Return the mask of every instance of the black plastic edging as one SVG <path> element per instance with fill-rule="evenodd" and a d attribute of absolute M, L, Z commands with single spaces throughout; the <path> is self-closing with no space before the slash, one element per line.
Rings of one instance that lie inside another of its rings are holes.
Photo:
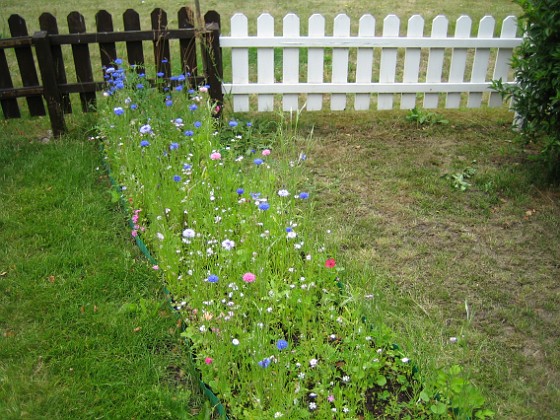
<path fill-rule="evenodd" d="M 220 400 L 203 380 L 199 379 L 199 386 L 205 397 L 209 400 L 213 407 L 217 409 L 219 416 L 227 420 L 228 420 L 226 410 Z M 123 198 L 118 184 L 113 177 L 110 166 L 106 160 L 103 146 L 101 143 L 100 150 L 104 168 L 107 174 L 113 189 L 119 193 L 119 204 L 123 209 L 127 215 L 130 214 L 128 204 Z M 152 256 L 146 245 L 139 236 L 135 236 L 135 242 L 142 253 L 151 264 L 157 264 L 157 260 Z M 166 297 L 166 301 L 178 320 L 182 318 L 178 310 L 172 305 L 172 293 L 164 286 L 162 286 L 162 291 Z M 187 346 L 189 346 L 189 355 L 190 361 L 194 367 L 195 364 L 192 351 L 190 351 L 191 344 L 189 339 L 185 338 L 184 341 Z M 132 230 L 134 227 L 134 223 L 130 217 L 127 222 Z M 186 328 L 186 324 L 182 321 L 180 324 L 181 331 L 184 332 Z"/>

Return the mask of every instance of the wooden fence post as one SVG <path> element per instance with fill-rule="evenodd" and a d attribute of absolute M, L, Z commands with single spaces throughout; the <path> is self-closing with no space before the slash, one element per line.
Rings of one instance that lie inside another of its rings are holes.
<path fill-rule="evenodd" d="M 33 41 L 35 48 L 42 80 L 43 90 L 43 94 L 47 103 L 47 107 L 48 113 L 51 123 L 52 130 L 55 137 L 59 137 L 66 132 L 66 127 L 63 110 L 62 96 L 58 88 L 57 79 L 55 71 L 55 65 L 52 54 L 48 35 L 46 31 L 40 31 L 33 34 Z"/>
<path fill-rule="evenodd" d="M 204 16 L 205 23 L 207 32 L 204 38 L 203 53 L 204 69 L 208 84 L 210 85 L 209 92 L 212 99 L 221 110 L 223 103 L 222 81 L 223 77 L 222 50 L 220 46 L 220 15 L 215 11 L 209 11 Z"/>

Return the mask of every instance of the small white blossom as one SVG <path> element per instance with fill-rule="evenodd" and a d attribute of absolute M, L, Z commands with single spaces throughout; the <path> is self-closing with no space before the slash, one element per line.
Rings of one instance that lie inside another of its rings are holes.
<path fill-rule="evenodd" d="M 233 339 L 232 342 L 233 345 L 238 346 L 240 343 L 241 342 L 237 339 Z"/>

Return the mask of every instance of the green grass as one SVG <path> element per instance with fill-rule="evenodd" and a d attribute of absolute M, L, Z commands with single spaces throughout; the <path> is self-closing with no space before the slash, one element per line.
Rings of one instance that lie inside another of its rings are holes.
<path fill-rule="evenodd" d="M 43 143 L 45 121 L 22 121 L 1 122 L 0 135 L 0 267 L 0 417 L 4 419 L 28 418 L 188 418 L 197 413 L 201 398 L 193 386 L 188 353 L 180 338 L 176 320 L 162 294 L 159 279 L 128 237 L 123 213 L 110 200 L 108 180 L 102 168 L 97 144 L 86 139 L 85 133 L 77 131 L 60 140 Z"/>
<path fill-rule="evenodd" d="M 377 316 L 394 329 L 406 354 L 410 354 L 430 383 L 441 368 L 459 363 L 477 386 L 481 388 L 497 418 L 558 418 L 560 414 L 560 336 L 558 332 L 560 291 L 557 280 L 560 276 L 560 191 L 541 178 L 539 165 L 530 159 L 531 151 L 521 152 L 510 129 L 511 114 L 503 110 L 441 111 L 450 124 L 416 127 L 415 123 L 406 121 L 404 112 L 305 114 L 300 121 L 303 130 L 314 128 L 314 141 L 309 160 L 317 210 L 316 229 L 321 230 L 326 224 L 339 226 L 331 234 L 329 248 L 340 250 L 347 271 L 343 280 L 377 297 Z M 468 166 L 476 170 L 466 191 L 457 190 L 444 175 L 464 171 Z M 458 343 L 451 343 L 450 337 L 458 337 Z"/>

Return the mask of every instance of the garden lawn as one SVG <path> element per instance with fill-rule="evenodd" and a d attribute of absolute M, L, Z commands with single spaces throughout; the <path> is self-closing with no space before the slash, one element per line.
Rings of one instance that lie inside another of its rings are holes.
<path fill-rule="evenodd" d="M 0 122 L 0 323 L 0 418 L 190 418 L 200 411 L 201 401 L 191 380 L 189 359 L 180 338 L 176 320 L 161 292 L 161 282 L 128 237 L 124 217 L 109 193 L 110 185 L 103 169 L 97 143 L 88 141 L 86 133 L 78 131 L 60 140 L 40 140 L 46 136 L 45 120 Z"/>
<path fill-rule="evenodd" d="M 314 128 L 314 146 L 309 153 L 310 181 L 315 185 L 311 193 L 316 199 L 316 229 L 335 225 L 327 247 L 339 250 L 346 268 L 345 281 L 377 295 L 379 312 L 396 333 L 404 350 L 426 376 L 436 376 L 439 369 L 457 363 L 461 364 L 488 399 L 488 407 L 501 419 L 560 419 L 560 283 L 560 190 L 543 180 L 541 167 L 531 159 L 533 151 L 521 151 L 510 128 L 512 114 L 504 110 L 442 111 L 441 115 L 450 123 L 419 125 L 406 121 L 406 112 L 307 114 L 301 119 L 302 130 Z M 454 176 L 471 185 L 452 181 Z"/>

